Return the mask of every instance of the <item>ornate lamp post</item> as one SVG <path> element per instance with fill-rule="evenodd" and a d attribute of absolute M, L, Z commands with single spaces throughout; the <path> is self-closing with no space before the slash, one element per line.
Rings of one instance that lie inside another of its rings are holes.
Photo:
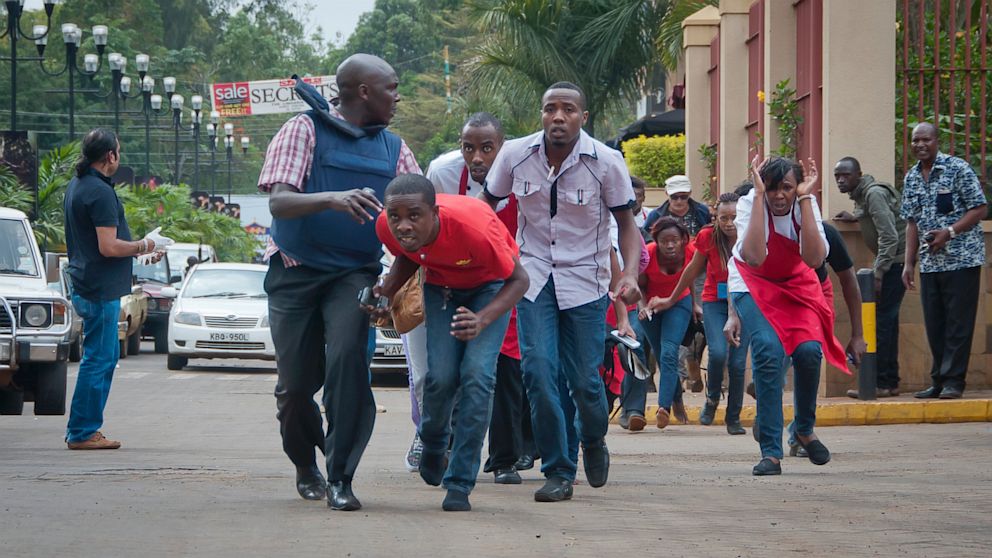
<path fill-rule="evenodd" d="M 194 140 L 194 191 L 199 191 L 199 142 L 200 138 L 201 114 L 203 99 L 201 95 L 193 95 L 191 98 L 191 107 L 193 111 L 192 131 Z"/>
<path fill-rule="evenodd" d="M 179 130 L 181 122 L 182 111 L 184 103 L 184 99 L 182 95 L 173 93 L 170 98 L 170 103 L 173 113 L 173 126 L 175 135 L 174 139 L 175 143 L 175 151 L 174 153 L 175 159 L 174 184 L 180 184 L 180 178 L 179 139 Z"/>
<path fill-rule="evenodd" d="M 232 165 L 234 141 L 233 132 L 233 123 L 224 123 L 225 136 L 224 141 L 226 150 L 228 173 L 228 193 L 227 200 L 230 204 L 232 189 Z"/>
<path fill-rule="evenodd" d="M 219 111 L 213 110 L 210 115 L 210 123 L 208 127 L 208 132 L 211 156 L 211 197 L 215 196 L 216 178 L 216 163 L 215 159 L 217 143 L 217 129 L 219 125 L 220 115 Z"/>
<path fill-rule="evenodd" d="M 106 48 L 108 37 L 108 28 L 104 25 L 96 25 L 91 28 L 98 54 L 85 54 L 84 59 L 84 69 L 79 69 L 77 61 L 77 56 L 82 37 L 82 30 L 73 23 L 64 23 L 61 28 L 66 51 L 66 57 L 65 64 L 62 69 L 56 72 L 49 72 L 44 65 L 44 51 L 47 44 L 47 35 L 36 40 L 36 46 L 40 56 L 38 58 L 41 69 L 45 74 L 53 77 L 68 74 L 69 114 L 69 137 L 71 141 L 75 136 L 75 74 L 79 74 L 92 77 L 100 70 L 103 54 Z M 40 25 L 34 29 L 40 31 Z"/>
<path fill-rule="evenodd" d="M 164 113 L 162 109 L 163 100 L 162 96 L 154 93 L 155 83 L 155 79 L 147 75 L 143 77 L 141 84 L 141 94 L 143 99 L 142 108 L 142 113 L 144 117 L 145 139 L 145 165 L 144 174 L 146 180 L 150 180 L 151 176 L 150 171 L 150 139 L 151 119 L 152 115 L 157 116 Z"/>
<path fill-rule="evenodd" d="M 19 38 L 37 41 L 39 56 L 27 58 L 43 60 L 44 45 L 47 44 L 47 38 L 51 23 L 51 19 L 57 0 L 44 0 L 44 7 L 46 14 L 46 24 L 34 26 L 32 35 L 25 33 L 20 29 L 21 17 L 23 13 L 24 0 L 6 0 L 4 3 L 7 14 L 6 26 L 0 38 L 9 37 L 10 51 L 10 58 L 3 58 L 11 63 L 10 74 L 10 131 L 17 131 L 17 106 L 16 102 L 17 96 L 17 42 Z"/>

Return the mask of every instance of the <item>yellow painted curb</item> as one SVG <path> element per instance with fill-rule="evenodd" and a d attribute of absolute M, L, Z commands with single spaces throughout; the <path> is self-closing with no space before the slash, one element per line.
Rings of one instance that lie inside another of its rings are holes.
<path fill-rule="evenodd" d="M 992 399 L 967 399 L 959 400 L 878 401 L 822 404 L 817 406 L 817 426 L 845 426 L 936 423 L 992 422 Z M 741 412 L 741 423 L 745 426 L 753 426 L 756 406 L 744 406 Z M 686 409 L 690 424 L 697 424 L 701 407 L 695 406 Z M 721 407 L 717 411 L 713 425 L 724 425 L 725 409 Z M 793 406 L 790 404 L 783 407 L 784 422 L 788 423 L 793 417 Z M 657 407 L 650 404 L 645 412 L 649 423 L 653 423 Z M 619 419 L 619 412 L 610 422 L 617 423 Z M 672 416 L 672 425 L 677 424 Z"/>

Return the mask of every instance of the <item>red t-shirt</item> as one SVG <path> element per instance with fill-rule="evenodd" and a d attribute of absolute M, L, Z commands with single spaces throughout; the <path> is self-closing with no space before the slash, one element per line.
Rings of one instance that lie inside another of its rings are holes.
<path fill-rule="evenodd" d="M 515 266 L 514 257 L 518 255 L 518 248 L 513 238 L 488 204 L 478 199 L 464 196 L 437 194 L 437 203 L 439 210 L 440 229 L 435 241 L 416 252 L 408 252 L 402 249 L 389 230 L 386 212 L 382 212 L 376 222 L 376 231 L 379 238 L 394 255 L 403 255 L 426 269 L 425 283 L 457 289 L 471 289 L 493 281 L 508 279 Z"/>
<path fill-rule="evenodd" d="M 656 243 L 652 242 L 647 247 L 650 257 L 648 266 L 644 273 L 647 277 L 647 287 L 646 300 L 656 296 L 662 298 L 670 296 L 682 273 L 691 261 L 695 250 L 692 242 L 688 243 L 685 248 L 684 265 L 676 274 L 667 274 L 660 270 Z M 675 298 L 680 300 L 691 293 L 688 287 Z"/>
<path fill-rule="evenodd" d="M 706 268 L 706 276 L 702 293 L 702 302 L 714 302 L 726 299 L 726 284 L 728 280 L 728 270 L 722 261 L 716 241 L 714 226 L 710 225 L 700 230 L 694 242 L 694 250 L 705 254 L 707 259 Z M 718 298 L 718 283 L 724 283 L 724 299 Z"/>

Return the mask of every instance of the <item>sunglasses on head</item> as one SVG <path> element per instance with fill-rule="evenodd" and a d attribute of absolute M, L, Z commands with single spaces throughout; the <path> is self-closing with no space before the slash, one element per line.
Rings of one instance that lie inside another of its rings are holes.
<path fill-rule="evenodd" d="M 685 193 L 681 194 L 675 194 L 668 196 L 673 200 L 684 201 L 689 199 L 689 194 Z"/>

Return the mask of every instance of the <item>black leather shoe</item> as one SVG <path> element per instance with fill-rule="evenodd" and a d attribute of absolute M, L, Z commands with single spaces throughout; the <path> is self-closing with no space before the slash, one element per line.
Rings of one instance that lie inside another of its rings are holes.
<path fill-rule="evenodd" d="M 521 455 L 514 466 L 515 470 L 520 471 L 529 470 L 534 467 L 535 461 L 533 457 L 529 455 Z"/>
<path fill-rule="evenodd" d="M 584 469 L 587 480 L 592 487 L 597 488 L 606 484 L 608 478 L 609 466 L 609 453 L 605 440 L 601 440 L 591 444 L 583 444 L 583 457 Z"/>
<path fill-rule="evenodd" d="M 939 398 L 942 399 L 958 399 L 962 397 L 963 391 L 960 389 L 952 387 L 945 387 L 940 391 Z"/>
<path fill-rule="evenodd" d="M 557 502 L 571 499 L 573 494 L 573 489 L 571 481 L 560 477 L 549 477 L 543 487 L 535 492 L 535 501 L 540 502 Z"/>
<path fill-rule="evenodd" d="M 438 454 L 433 454 L 424 452 L 421 457 L 419 468 L 420 477 L 429 485 L 438 487 L 441 483 L 448 464 L 448 459 L 446 453 Z"/>
<path fill-rule="evenodd" d="M 700 425 L 711 425 L 714 420 L 715 413 L 717 409 L 719 401 L 707 398 L 700 413 L 699 419 Z"/>
<path fill-rule="evenodd" d="M 514 468 L 510 467 L 511 468 L 505 468 L 497 469 L 494 473 L 495 477 L 494 482 L 497 484 L 521 484 L 522 480 L 520 476 Z"/>
<path fill-rule="evenodd" d="M 346 482 L 338 481 L 329 483 L 327 493 L 328 505 L 331 509 L 341 511 L 355 511 L 361 509 L 362 505 L 352 492 L 352 488 L 350 482 Z"/>
<path fill-rule="evenodd" d="M 769 458 L 763 458 L 758 464 L 753 467 L 752 474 L 754 476 L 760 476 L 781 475 L 781 463 L 776 463 Z"/>
<path fill-rule="evenodd" d="M 308 467 L 297 467 L 296 480 L 296 487 L 301 497 L 307 500 L 321 500 L 325 498 L 327 488 L 325 479 L 316 465 Z"/>
<path fill-rule="evenodd" d="M 806 451 L 808 459 L 815 465 L 824 465 L 829 462 L 831 458 L 831 454 L 824 444 L 817 439 L 809 442 L 805 444 L 797 435 L 796 442 L 800 447 Z"/>
<path fill-rule="evenodd" d="M 914 397 L 919 399 L 938 398 L 942 392 L 941 388 L 934 386 L 925 389 L 914 393 Z"/>
<path fill-rule="evenodd" d="M 468 498 L 468 494 L 454 490 L 449 489 L 442 503 L 442 507 L 443 511 L 450 511 L 454 512 L 461 511 L 471 511 L 471 506 Z"/>
<path fill-rule="evenodd" d="M 726 429 L 729 435 L 743 435 L 747 433 L 746 431 L 739 422 L 728 422 L 726 425 Z"/>

